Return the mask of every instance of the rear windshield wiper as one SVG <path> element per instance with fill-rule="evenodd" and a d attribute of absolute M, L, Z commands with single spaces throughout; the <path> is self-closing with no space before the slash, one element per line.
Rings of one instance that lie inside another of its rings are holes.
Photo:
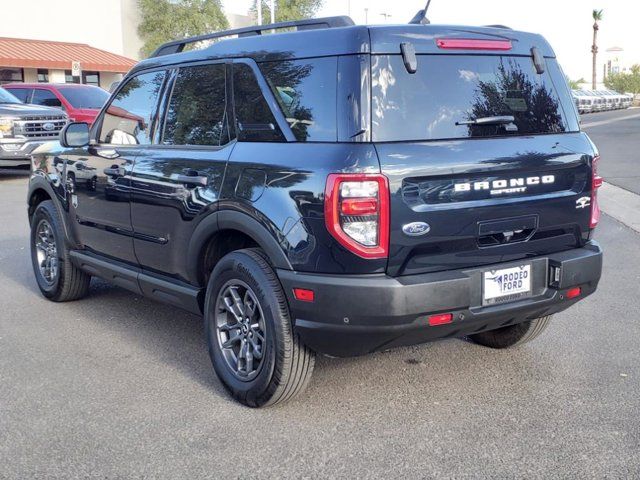
<path fill-rule="evenodd" d="M 506 131 L 517 131 L 518 129 L 514 122 L 515 118 L 512 116 L 490 116 L 486 117 L 480 117 L 475 119 L 460 121 L 456 122 L 456 125 L 476 125 L 480 126 L 489 125 L 504 125 Z"/>

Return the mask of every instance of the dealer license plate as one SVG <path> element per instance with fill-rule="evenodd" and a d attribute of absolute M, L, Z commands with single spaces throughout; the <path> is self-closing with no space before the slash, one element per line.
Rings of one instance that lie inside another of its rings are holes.
<path fill-rule="evenodd" d="M 531 265 L 528 264 L 509 268 L 485 271 L 483 277 L 483 305 L 487 305 L 514 301 L 531 295 Z"/>

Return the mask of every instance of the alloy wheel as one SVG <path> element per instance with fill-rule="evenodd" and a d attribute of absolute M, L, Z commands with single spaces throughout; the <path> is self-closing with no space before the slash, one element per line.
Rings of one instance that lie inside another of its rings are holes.
<path fill-rule="evenodd" d="M 256 377 L 263 365 L 266 342 L 266 330 L 263 312 L 255 294 L 247 284 L 240 280 L 235 279 L 226 283 L 221 289 L 216 302 L 216 313 L 215 318 L 218 343 L 223 357 L 228 367 L 237 378 L 244 381 L 249 381 Z"/>
<path fill-rule="evenodd" d="M 52 228 L 50 224 L 46 219 L 42 219 L 38 224 L 36 230 L 35 241 L 36 255 L 40 274 L 43 280 L 50 286 L 54 284 L 57 278 L 59 265 L 58 262 L 58 255 L 56 242 Z"/>

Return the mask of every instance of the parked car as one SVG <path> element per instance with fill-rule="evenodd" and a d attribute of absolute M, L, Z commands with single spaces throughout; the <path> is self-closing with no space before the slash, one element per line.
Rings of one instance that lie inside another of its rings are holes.
<path fill-rule="evenodd" d="M 206 35 L 207 40 L 225 38 L 201 50 L 182 50 L 203 37 L 169 42 L 127 74 L 90 130 L 86 123 L 70 123 L 61 134 L 61 143 L 35 155 L 39 167 L 30 178 L 28 198 L 32 261 L 39 290 L 56 303 L 86 297 L 92 275 L 203 316 L 211 361 L 224 386 L 243 404 L 258 407 L 283 402 L 302 392 L 310 380 L 316 354 L 352 356 L 449 337 L 464 337 L 490 348 L 508 348 L 530 341 L 551 324 L 551 317 L 594 292 L 601 276 L 602 250 L 592 236 L 599 219 L 597 149 L 581 129 L 566 81 L 549 44 L 539 35 L 497 27 L 463 27 L 415 24 L 400 26 L 356 26 L 347 16 L 251 27 Z M 68 182 L 70 168 L 55 179 L 45 173 L 60 158 L 66 165 L 80 161 L 97 175 L 92 183 Z"/>
<path fill-rule="evenodd" d="M 0 167 L 22 167 L 31 165 L 31 153 L 39 146 L 46 142 L 58 140 L 59 133 L 67 123 L 68 119 L 64 112 L 58 109 L 40 106 L 26 105 L 6 90 L 0 87 Z"/>
<path fill-rule="evenodd" d="M 607 109 L 607 105 L 606 100 L 603 95 L 595 91 L 589 90 L 584 90 L 585 94 L 590 97 L 594 99 L 593 102 L 593 111 L 603 111 Z"/>
<path fill-rule="evenodd" d="M 4 88 L 25 103 L 59 108 L 64 110 L 72 121 L 85 122 L 91 125 L 94 121 L 99 111 L 110 96 L 105 90 L 91 85 L 73 84 L 35 83 L 13 83 L 4 85 Z"/>
<path fill-rule="evenodd" d="M 593 112 L 595 108 L 596 97 L 589 95 L 585 91 L 581 90 L 573 90 L 572 93 L 576 106 L 580 114 Z"/>

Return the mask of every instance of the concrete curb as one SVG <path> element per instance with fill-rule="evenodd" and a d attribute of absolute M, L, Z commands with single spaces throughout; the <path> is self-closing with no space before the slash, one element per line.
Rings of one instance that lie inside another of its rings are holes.
<path fill-rule="evenodd" d="M 640 234 L 640 196 L 627 190 L 605 182 L 599 190 L 598 195 L 599 203 L 602 211 Z"/>

